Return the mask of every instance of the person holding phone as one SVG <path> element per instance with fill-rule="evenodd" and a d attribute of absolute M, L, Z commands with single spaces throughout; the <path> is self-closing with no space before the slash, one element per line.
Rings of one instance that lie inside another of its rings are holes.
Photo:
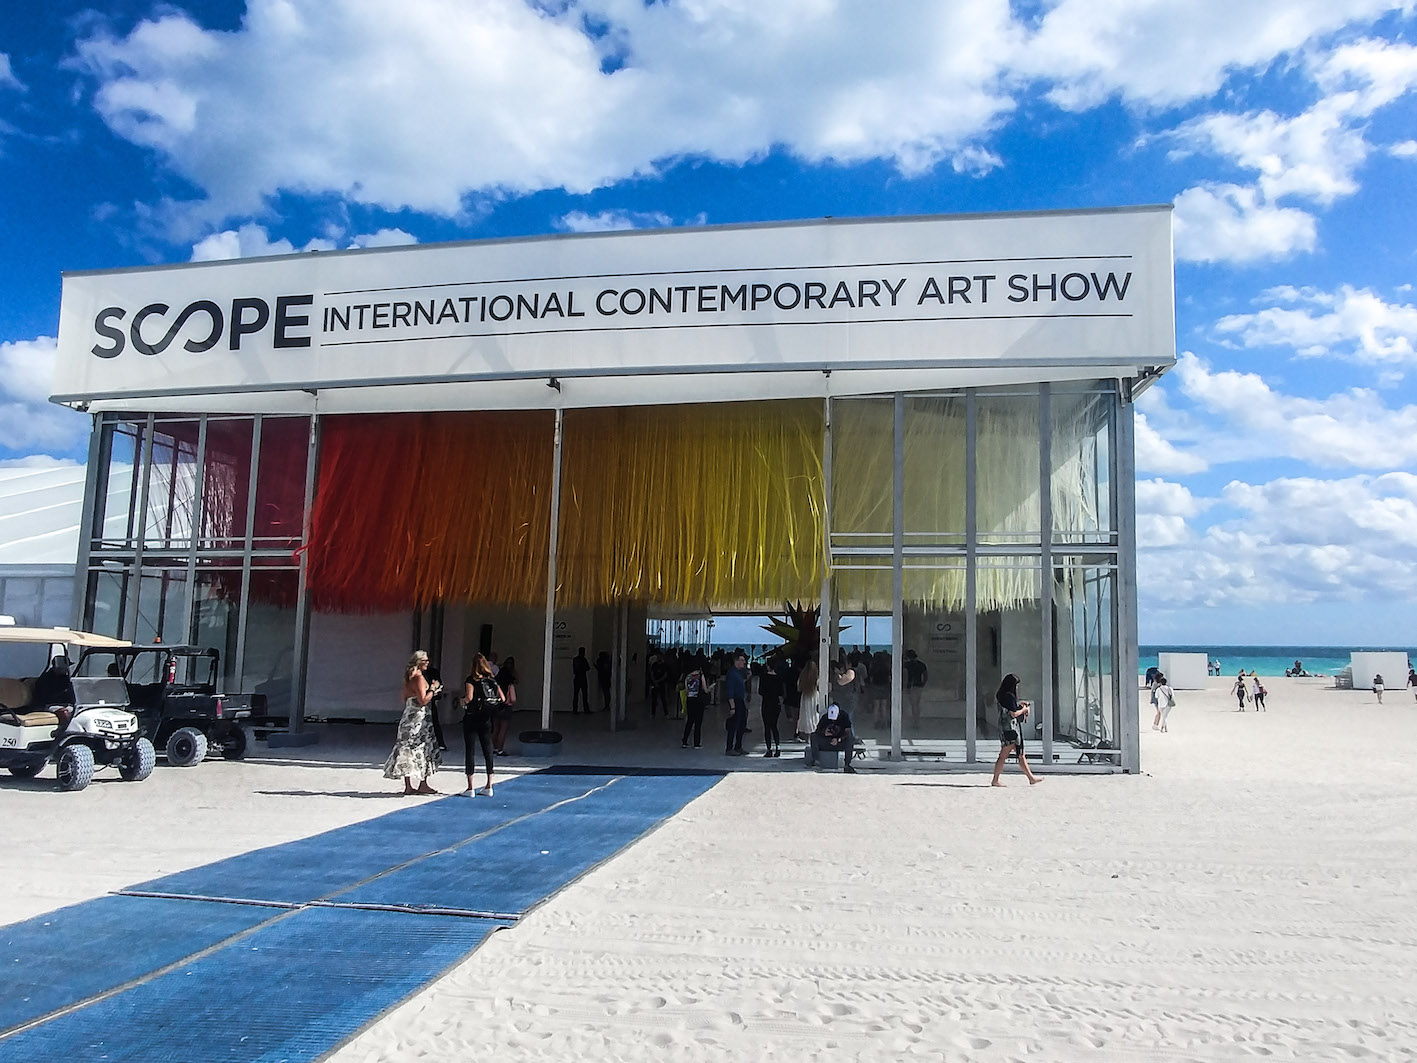
<path fill-rule="evenodd" d="M 996 694 L 998 706 L 1001 749 L 996 761 L 991 786 L 1003 786 L 1000 776 L 1010 754 L 1015 754 L 1020 767 L 1032 786 L 1042 780 L 1032 772 L 1024 752 L 1023 727 L 1030 710 L 1030 702 L 1018 700 L 1017 692 L 1020 678 L 1010 672 L 1004 677 Z"/>

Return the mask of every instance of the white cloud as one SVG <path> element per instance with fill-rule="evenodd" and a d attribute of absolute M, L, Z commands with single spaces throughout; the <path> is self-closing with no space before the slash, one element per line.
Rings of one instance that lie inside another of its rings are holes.
<path fill-rule="evenodd" d="M 1204 458 L 1193 452 L 1182 451 L 1165 438 L 1152 424 L 1146 413 L 1138 411 L 1135 418 L 1135 444 L 1136 466 L 1139 471 L 1155 472 L 1168 475 L 1181 475 L 1198 473 L 1208 468 L 1209 464 Z"/>
<path fill-rule="evenodd" d="M 581 211 L 572 211 L 562 216 L 558 221 L 558 227 L 567 231 L 580 233 L 618 231 L 645 228 L 664 228 L 674 225 L 672 218 L 660 212 L 604 211 L 592 214 Z"/>
<path fill-rule="evenodd" d="M 81 446 L 90 428 L 89 419 L 84 415 L 49 402 L 56 355 L 56 341 L 49 336 L 35 339 L 0 343 L 0 423 L 6 427 L 0 445 L 12 451 L 35 450 L 66 452 Z"/>
<path fill-rule="evenodd" d="M 1370 290 L 1343 286 L 1333 293 L 1282 287 L 1264 292 L 1260 299 L 1286 305 L 1273 305 L 1254 313 L 1225 316 L 1216 323 L 1216 331 L 1248 348 L 1289 347 L 1302 357 L 1339 356 L 1369 363 L 1417 364 L 1417 305 L 1389 303 Z"/>
<path fill-rule="evenodd" d="M 903 172 L 917 173 L 949 159 L 966 172 L 981 172 L 996 161 L 975 143 L 1013 106 L 999 79 L 1019 35 L 1005 0 L 969 0 L 937 5 L 832 4 L 822 0 L 714 0 L 650 5 L 624 0 L 584 0 L 536 6 L 520 0 L 406 0 L 396 6 L 361 0 L 252 0 L 238 32 L 209 32 L 178 12 L 141 23 L 125 37 L 95 35 L 79 43 L 79 63 L 98 81 L 93 103 L 114 132 L 157 152 L 209 196 L 208 220 L 257 211 L 276 192 L 333 193 L 356 202 L 456 216 L 469 193 L 510 194 L 555 187 L 582 193 L 691 154 L 740 163 L 780 146 L 809 161 L 891 159 Z M 601 35 L 584 32 L 587 20 L 608 27 Z"/>
<path fill-rule="evenodd" d="M 1139 577 L 1148 600 L 1160 609 L 1205 606 L 1241 606 L 1269 603 L 1301 604 L 1325 601 L 1404 601 L 1417 595 L 1417 476 L 1407 472 L 1326 480 L 1308 477 L 1285 478 L 1262 484 L 1234 481 L 1211 503 L 1218 518 L 1213 525 L 1172 542 L 1143 543 L 1138 552 Z"/>
<path fill-rule="evenodd" d="M 193 246 L 191 261 L 214 261 L 291 254 L 297 250 L 290 241 L 284 237 L 272 240 L 265 226 L 248 222 L 237 229 L 212 233 Z M 399 228 L 385 228 L 371 234 L 363 234 L 352 237 L 343 245 L 348 248 L 365 248 L 410 245 L 419 242 L 412 235 Z M 335 250 L 339 245 L 338 240 L 327 238 L 314 238 L 298 249 L 302 252 Z"/>
<path fill-rule="evenodd" d="M 13 72 L 9 56 L 5 53 L 0 53 L 0 88 L 24 90 L 24 85 Z"/>
<path fill-rule="evenodd" d="M 1180 261 L 1246 263 L 1283 258 L 1297 251 L 1311 251 L 1316 243 L 1316 225 L 1314 217 L 1303 210 L 1266 203 L 1254 188 L 1229 184 L 1213 184 L 1189 188 L 1176 197 L 1173 224 L 1176 257 Z"/>
<path fill-rule="evenodd" d="M 1057 80 L 1050 98 L 1065 108 L 1082 111 L 1114 96 L 1132 104 L 1165 107 L 1213 95 L 1233 71 L 1266 69 L 1277 58 L 1294 54 L 1310 42 L 1337 29 L 1377 17 L 1397 5 L 1381 0 L 1286 0 L 1282 3 L 1236 3 L 1232 0 L 1061 0 L 1046 13 L 1020 64 L 1032 74 Z"/>
<path fill-rule="evenodd" d="M 1219 420 L 1198 448 L 1214 464 L 1276 457 L 1297 459 L 1324 468 L 1400 469 L 1417 463 L 1417 404 L 1389 408 L 1377 392 L 1356 388 L 1320 399 L 1295 397 L 1274 391 L 1259 375 L 1230 370 L 1214 371 L 1205 361 L 1188 352 L 1181 355 L 1173 375 L 1183 394 L 1204 413 Z"/>
<path fill-rule="evenodd" d="M 1393 144 L 1387 149 L 1389 154 L 1395 157 L 1406 158 L 1417 156 L 1417 140 L 1408 140 Z"/>

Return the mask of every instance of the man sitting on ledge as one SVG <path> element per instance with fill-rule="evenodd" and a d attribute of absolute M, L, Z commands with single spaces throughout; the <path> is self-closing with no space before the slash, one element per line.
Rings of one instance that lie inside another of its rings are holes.
<path fill-rule="evenodd" d="M 827 752 L 839 752 L 844 754 L 844 773 L 856 773 L 851 763 L 855 741 L 851 718 L 847 712 L 833 703 L 821 717 L 815 730 L 809 735 L 806 759 L 808 767 L 816 767 L 818 755 Z"/>

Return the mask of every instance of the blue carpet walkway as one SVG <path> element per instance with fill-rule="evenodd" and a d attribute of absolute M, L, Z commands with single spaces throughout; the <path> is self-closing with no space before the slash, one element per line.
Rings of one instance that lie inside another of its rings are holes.
<path fill-rule="evenodd" d="M 327 1054 L 382 1014 L 463 960 L 494 931 L 511 927 L 523 914 L 657 825 L 717 782 L 718 774 L 618 774 L 614 769 L 547 771 L 502 782 L 493 798 L 446 798 L 292 843 L 252 852 L 135 886 L 126 891 L 0 929 L 4 993 L 0 993 L 0 1063 L 66 1059 L 175 1063 L 310 1061 Z"/>

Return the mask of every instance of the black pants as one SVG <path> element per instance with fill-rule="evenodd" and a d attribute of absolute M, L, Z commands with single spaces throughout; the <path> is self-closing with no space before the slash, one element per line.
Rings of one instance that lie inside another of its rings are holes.
<path fill-rule="evenodd" d="M 701 742 L 702 727 L 705 709 L 705 699 L 701 696 L 687 698 L 687 710 L 686 721 L 681 742 L 687 745 L 692 730 L 694 747 L 700 746 Z"/>
<path fill-rule="evenodd" d="M 655 716 L 656 706 L 664 710 L 666 716 L 670 715 L 666 695 L 666 685 L 662 682 L 652 682 L 649 688 L 650 712 L 651 717 Z"/>
<path fill-rule="evenodd" d="M 770 701 L 765 699 L 761 706 L 761 714 L 764 726 L 764 737 L 769 751 L 780 747 L 780 737 L 778 723 L 781 711 L 780 705 L 775 701 Z"/>
<path fill-rule="evenodd" d="M 842 770 L 850 766 L 855 740 L 854 731 L 848 730 L 841 740 L 839 745 L 831 745 L 827 739 L 815 732 L 809 735 L 806 762 L 809 766 L 815 766 L 818 754 L 824 752 L 843 752 L 845 759 Z"/>
<path fill-rule="evenodd" d="M 588 685 L 585 677 L 574 677 L 573 682 L 573 713 L 580 711 L 582 704 L 586 713 L 591 712 L 588 695 Z"/>
<path fill-rule="evenodd" d="M 465 774 L 471 776 L 475 774 L 474 737 L 480 743 L 487 774 L 491 776 L 493 769 L 493 756 L 490 735 L 490 719 L 486 716 L 469 713 L 464 716 L 462 724 L 465 747 Z"/>

